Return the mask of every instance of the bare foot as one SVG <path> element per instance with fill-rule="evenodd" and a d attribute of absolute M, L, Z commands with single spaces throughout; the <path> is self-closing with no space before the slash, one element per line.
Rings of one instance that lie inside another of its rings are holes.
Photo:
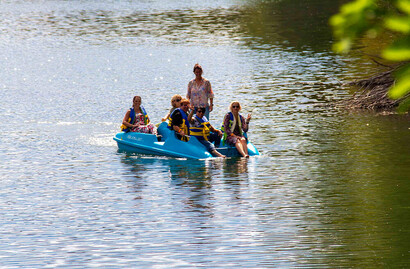
<path fill-rule="evenodd" d="M 213 155 L 217 155 L 215 156 L 220 157 L 225 158 L 226 156 L 222 154 L 215 150 L 216 151 L 211 152 L 215 154 Z"/>

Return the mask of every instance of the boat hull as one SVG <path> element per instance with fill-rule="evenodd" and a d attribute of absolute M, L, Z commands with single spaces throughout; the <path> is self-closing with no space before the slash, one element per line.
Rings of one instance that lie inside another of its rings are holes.
<path fill-rule="evenodd" d="M 119 150 L 129 153 L 143 154 L 165 156 L 180 158 L 200 159 L 204 159 L 213 157 L 199 141 L 194 137 L 190 137 L 189 141 L 187 142 L 177 139 L 175 133 L 168 129 L 166 122 L 162 122 L 158 128 L 158 133 L 163 136 L 160 142 L 155 135 L 135 132 L 127 132 L 129 133 L 121 132 L 117 133 L 113 139 L 117 142 Z M 224 146 L 216 148 L 219 152 L 229 157 L 240 156 L 235 147 L 229 146 Z M 248 152 L 250 156 L 259 155 L 258 150 L 248 141 Z"/>

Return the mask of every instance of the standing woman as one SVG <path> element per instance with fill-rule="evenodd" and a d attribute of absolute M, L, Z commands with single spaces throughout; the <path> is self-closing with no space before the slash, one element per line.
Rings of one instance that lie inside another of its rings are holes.
<path fill-rule="evenodd" d="M 214 95 L 212 90 L 211 83 L 206 79 L 201 76 L 203 72 L 202 68 L 199 64 L 195 64 L 193 71 L 195 75 L 195 78 L 189 82 L 187 92 L 187 98 L 190 102 L 191 106 L 193 106 L 196 113 L 197 107 L 206 107 L 205 115 L 209 120 L 209 114 L 213 109 L 213 101 Z M 209 99 L 209 104 L 208 102 Z"/>
<path fill-rule="evenodd" d="M 243 116 L 239 114 L 241 107 L 240 102 L 235 101 L 230 104 L 230 111 L 225 115 L 223 123 L 224 139 L 228 144 L 233 145 L 237 148 L 238 152 L 244 157 L 249 158 L 247 146 L 247 141 L 244 135 L 244 132 L 247 132 L 249 128 L 249 123 L 252 115 L 248 114 L 246 121 Z"/>
<path fill-rule="evenodd" d="M 141 96 L 134 96 L 133 101 L 133 105 L 125 114 L 121 128 L 122 131 L 127 132 L 137 132 L 144 133 L 153 134 L 157 135 L 157 130 L 154 124 L 150 123 L 150 120 L 144 108 L 141 104 Z"/>

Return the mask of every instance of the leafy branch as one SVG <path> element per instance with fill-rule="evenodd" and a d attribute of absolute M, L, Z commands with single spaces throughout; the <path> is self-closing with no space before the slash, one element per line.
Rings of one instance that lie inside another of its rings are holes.
<path fill-rule="evenodd" d="M 356 39 L 363 36 L 369 36 L 375 38 L 385 31 L 391 31 L 394 37 L 392 43 L 386 46 L 381 53 L 382 58 L 391 61 L 401 63 L 401 66 L 395 74 L 396 81 L 389 90 L 388 96 L 393 99 L 403 99 L 399 107 L 399 111 L 406 111 L 410 109 L 410 6 L 410 0 L 398 0 L 394 1 L 384 0 L 356 0 L 342 6 L 339 13 L 330 18 L 330 23 L 337 41 L 333 46 L 333 50 L 338 53 L 347 53 L 352 47 Z"/>

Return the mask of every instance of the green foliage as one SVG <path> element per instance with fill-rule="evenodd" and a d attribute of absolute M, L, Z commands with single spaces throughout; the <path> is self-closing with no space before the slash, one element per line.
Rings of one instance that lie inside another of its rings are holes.
<path fill-rule="evenodd" d="M 409 18 L 399 17 L 387 17 L 385 22 L 386 24 L 386 28 L 390 29 L 391 30 L 400 32 L 404 34 L 408 34 L 410 31 L 410 25 L 408 19 Z"/>
<path fill-rule="evenodd" d="M 398 62 L 402 61 L 406 61 L 410 60 L 410 36 L 405 36 L 405 37 L 395 40 L 390 46 L 383 50 L 382 54 L 383 58 L 384 58 L 391 61 L 398 61 Z"/>
<path fill-rule="evenodd" d="M 393 99 L 398 99 L 402 97 L 407 93 L 410 88 L 410 65 L 406 64 L 396 72 L 395 76 L 396 76 L 397 80 L 394 86 L 389 91 L 389 97 Z"/>
<path fill-rule="evenodd" d="M 400 104 L 398 108 L 398 112 L 400 113 L 404 113 L 410 110 L 410 98 L 406 98 L 408 99 L 403 100 Z"/>
<path fill-rule="evenodd" d="M 393 32 L 395 37 L 392 43 L 382 50 L 382 57 L 387 60 L 404 63 L 403 67 L 395 74 L 396 80 L 395 84 L 389 91 L 389 97 L 395 99 L 403 98 L 410 93 L 410 0 L 398 0 L 394 1 L 384 0 L 356 0 L 342 6 L 339 13 L 335 15 L 330 19 L 330 23 L 333 28 L 334 34 L 337 40 L 333 48 L 337 53 L 345 53 L 350 50 L 355 39 L 365 35 L 373 37 L 377 37 L 380 32 L 388 30 Z M 410 108 L 410 96 L 402 102 L 401 110 Z"/>
<path fill-rule="evenodd" d="M 377 34 L 380 23 L 379 19 L 380 15 L 380 11 L 375 3 L 375 0 L 358 0 L 348 3 L 341 7 L 340 13 L 335 15 L 330 19 L 330 23 L 333 27 L 335 36 L 340 42 L 335 43 L 333 49 L 339 53 L 345 53 L 349 51 L 355 39 L 365 34 L 369 34 L 373 36 Z"/>

